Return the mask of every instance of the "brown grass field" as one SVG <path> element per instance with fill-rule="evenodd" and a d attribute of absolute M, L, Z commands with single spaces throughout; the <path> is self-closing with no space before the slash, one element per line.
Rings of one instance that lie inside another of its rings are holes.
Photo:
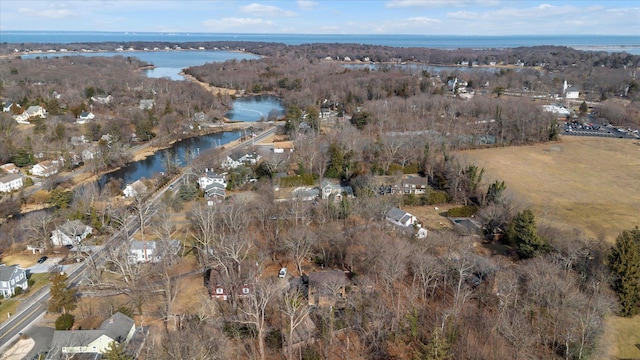
<path fill-rule="evenodd" d="M 577 137 L 563 137 L 561 142 L 529 146 L 498 148 L 459 152 L 461 161 L 475 164 L 485 169 L 484 179 L 486 183 L 496 180 L 504 180 L 507 186 L 507 191 L 525 207 L 530 207 L 534 212 L 538 221 L 563 229 L 578 229 L 587 236 L 602 239 L 612 244 L 620 232 L 640 225 L 640 143 L 636 140 Z"/>
<path fill-rule="evenodd" d="M 586 236 L 596 238 L 613 244 L 619 232 L 640 226 L 640 143 L 636 140 L 577 137 L 563 137 L 560 142 L 528 146 L 484 149 L 460 152 L 459 157 L 463 163 L 472 163 L 485 169 L 484 179 L 487 184 L 495 180 L 505 180 L 508 193 L 524 208 L 532 208 L 539 223 L 567 230 L 579 230 Z M 640 316 L 630 319 L 611 316 L 606 321 L 603 342 L 607 344 L 608 359 L 640 359 Z"/>

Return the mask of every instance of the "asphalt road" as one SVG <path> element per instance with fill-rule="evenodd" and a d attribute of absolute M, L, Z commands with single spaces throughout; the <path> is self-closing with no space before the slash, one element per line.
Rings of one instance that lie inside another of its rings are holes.
<path fill-rule="evenodd" d="M 19 335 L 27 330 L 39 319 L 44 316 L 47 310 L 49 296 L 49 285 L 34 294 L 29 298 L 24 301 L 26 305 L 8 320 L 0 324 L 0 353 L 2 353 L 4 348 L 12 343 L 17 339 Z M 139 228 L 139 224 L 135 221 L 135 216 L 131 215 L 127 221 L 127 226 L 111 236 L 105 244 L 105 247 L 99 251 L 92 254 L 94 262 L 99 263 L 104 260 L 104 248 L 115 245 L 121 245 L 124 239 L 129 239 L 131 234 L 136 232 Z M 227 155 L 234 151 L 245 148 L 250 145 L 261 141 L 275 133 L 277 127 L 273 127 L 266 130 L 254 137 L 252 141 L 246 141 L 223 151 L 223 155 Z M 77 286 L 86 268 L 86 262 L 79 263 L 79 266 L 69 273 L 69 286 Z M 159 201 L 163 193 L 170 188 L 166 186 L 153 194 L 149 200 L 152 204 Z M 181 175 L 170 183 L 175 184 L 179 183 L 184 175 Z M 49 265 L 50 258 L 44 265 Z M 127 229 L 128 234 L 124 234 L 125 229 Z M 37 347 L 43 344 L 36 344 Z M 116 243 L 120 240 L 120 244 Z"/>

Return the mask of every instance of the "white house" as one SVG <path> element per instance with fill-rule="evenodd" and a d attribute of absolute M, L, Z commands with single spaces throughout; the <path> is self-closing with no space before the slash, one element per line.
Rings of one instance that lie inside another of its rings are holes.
<path fill-rule="evenodd" d="M 79 220 L 72 220 L 74 221 L 69 221 L 59 226 L 54 230 L 53 230 L 50 238 L 54 246 L 77 245 L 89 235 L 92 234 L 93 229 L 91 227 L 84 224 Z"/>
<path fill-rule="evenodd" d="M 35 106 L 30 106 L 26 109 L 25 114 L 30 118 L 36 117 L 38 116 L 44 118 L 46 118 L 47 114 L 47 110 L 40 106 L 34 105 Z"/>
<path fill-rule="evenodd" d="M 180 248 L 180 243 L 178 240 L 160 241 L 134 241 L 129 242 L 129 257 L 128 259 L 130 263 L 156 263 L 162 260 L 163 257 L 176 255 Z"/>
<path fill-rule="evenodd" d="M 26 273 L 27 272 L 18 265 L 11 266 L 7 266 L 3 264 L 0 264 L 0 293 L 4 298 L 14 296 L 17 286 L 24 290 L 28 289 L 28 283 Z"/>
<path fill-rule="evenodd" d="M 58 171 L 58 167 L 51 161 L 47 160 L 41 162 L 37 164 L 32 167 L 31 172 L 34 175 L 44 177 L 48 177 L 57 173 Z"/>
<path fill-rule="evenodd" d="M 105 95 L 99 95 L 97 96 L 92 96 L 91 99 L 94 102 L 100 104 L 109 104 L 112 100 L 113 99 L 111 95 L 103 96 Z"/>
<path fill-rule="evenodd" d="M 12 101 L 7 101 L 3 106 L 3 112 L 11 112 L 11 109 L 14 104 L 15 104 L 18 109 L 22 107 L 19 104 L 15 103 Z"/>
<path fill-rule="evenodd" d="M 23 113 L 15 115 L 12 116 L 12 117 L 17 123 L 22 124 L 30 124 L 29 119 L 29 115 L 25 112 L 23 112 Z"/>
<path fill-rule="evenodd" d="M 74 358 L 73 354 L 89 353 L 90 354 L 101 354 L 106 352 L 112 342 L 126 346 L 134 335 L 136 330 L 134 320 L 124 314 L 117 312 L 103 322 L 98 329 L 90 330 L 70 330 L 66 331 L 58 330 L 54 331 L 51 347 L 47 358 L 70 358 Z"/>
<path fill-rule="evenodd" d="M 261 157 L 257 153 L 253 152 L 255 153 L 243 154 L 239 153 L 228 155 L 221 165 L 224 169 L 232 169 L 236 168 L 241 165 L 246 164 L 251 165 L 255 165 Z"/>
<path fill-rule="evenodd" d="M 94 144 L 83 150 L 81 154 L 82 160 L 85 162 L 96 158 L 101 154 L 101 150 L 99 146 L 95 144 Z"/>
<path fill-rule="evenodd" d="M 415 216 L 398 208 L 392 207 L 386 214 L 386 220 L 392 224 L 395 225 L 404 231 L 409 231 L 413 233 L 418 238 L 425 238 L 427 235 L 427 230 L 422 227 Z"/>
<path fill-rule="evenodd" d="M 20 175 L 13 173 L 5 176 L 0 177 L 0 192 L 10 192 L 14 190 L 18 190 L 24 186 L 23 179 Z"/>
<path fill-rule="evenodd" d="M 91 120 L 95 118 L 95 116 L 92 112 L 88 112 L 84 111 L 79 115 L 78 121 L 77 119 L 76 122 L 78 124 L 84 124 Z"/>
<path fill-rule="evenodd" d="M 273 152 L 276 153 L 289 153 L 293 152 L 294 148 L 294 145 L 292 141 L 282 141 L 278 142 L 274 142 L 273 145 Z"/>
<path fill-rule="evenodd" d="M 19 169 L 15 164 L 11 163 L 5 163 L 7 164 L 0 165 L 0 169 L 5 171 L 6 173 L 11 174 L 15 174 L 19 173 Z"/>
<path fill-rule="evenodd" d="M 128 184 L 123 191 L 124 196 L 127 197 L 135 197 L 139 195 L 143 195 L 147 191 L 147 187 L 146 186 L 141 180 L 138 180 L 131 184 Z"/>
<path fill-rule="evenodd" d="M 569 87 L 566 91 L 565 94 L 565 98 L 568 99 L 578 99 L 579 97 L 579 91 L 577 88 L 573 87 Z"/>
<path fill-rule="evenodd" d="M 208 187 L 210 185 L 214 183 L 218 183 L 225 187 L 227 186 L 226 180 L 224 175 L 223 175 L 208 171 L 206 171 L 203 175 L 198 178 L 197 182 L 200 188 L 200 189 L 204 189 Z"/>
<path fill-rule="evenodd" d="M 226 196 L 226 190 L 225 186 L 220 183 L 214 182 L 209 184 L 204 188 L 201 189 L 204 191 L 204 196 L 207 198 L 212 198 L 220 202 L 224 200 Z"/>
<path fill-rule="evenodd" d="M 139 103 L 139 109 L 142 110 L 152 110 L 155 104 L 154 100 L 150 99 L 141 99 Z"/>

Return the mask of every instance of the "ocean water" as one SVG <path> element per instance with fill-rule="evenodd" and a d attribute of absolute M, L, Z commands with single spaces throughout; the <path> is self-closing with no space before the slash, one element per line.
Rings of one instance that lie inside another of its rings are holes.
<path fill-rule="evenodd" d="M 0 42 L 20 44 L 37 43 L 80 43 L 113 42 L 123 43 L 137 41 L 150 41 L 176 43 L 212 41 L 251 41 L 283 43 L 289 45 L 296 45 L 312 43 L 348 43 L 378 45 L 397 47 L 422 47 L 444 49 L 469 48 L 505 48 L 525 46 L 553 45 L 566 46 L 587 50 L 624 51 L 633 54 L 640 55 L 640 36 L 604 35 L 528 35 L 482 36 L 424 35 L 368 35 L 274 34 L 191 33 L 121 32 L 52 32 L 30 31 L 1 31 Z"/>
<path fill-rule="evenodd" d="M 247 59 L 259 59 L 257 55 L 248 53 L 224 51 L 215 51 L 187 50 L 177 51 L 173 51 L 130 51 L 108 52 L 79 52 L 57 53 L 34 53 L 22 55 L 21 58 L 25 59 L 53 57 L 70 56 L 86 56 L 91 57 L 98 56 L 113 57 L 111 56 L 136 57 L 148 63 L 155 65 L 154 69 L 144 70 L 147 76 L 153 78 L 161 78 L 166 77 L 172 80 L 185 80 L 180 74 L 183 68 L 202 65 L 206 63 L 221 62 L 234 59 L 238 60 Z"/>

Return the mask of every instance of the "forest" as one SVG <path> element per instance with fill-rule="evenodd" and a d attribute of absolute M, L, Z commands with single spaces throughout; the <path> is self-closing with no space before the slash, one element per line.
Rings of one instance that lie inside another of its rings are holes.
<path fill-rule="evenodd" d="M 621 229 L 615 244 L 550 227 L 505 191 L 510 184 L 483 180 L 484 170 L 456 155 L 458 150 L 557 142 L 563 119 L 542 110 L 542 104 L 555 104 L 565 80 L 581 89 L 581 100 L 592 105 L 585 111 L 568 104 L 581 122 L 591 112 L 600 121 L 623 127 L 640 127 L 640 90 L 635 76 L 640 57 L 621 53 L 587 52 L 561 47 L 468 50 L 409 49 L 346 44 L 314 44 L 295 46 L 266 43 L 194 43 L 187 46 L 216 46 L 261 54 L 263 59 L 211 63 L 183 70 L 203 84 L 238 90 L 246 95 L 271 94 L 281 97 L 287 112 L 279 121 L 279 134 L 295 142 L 295 151 L 287 156 L 271 154 L 256 164 L 227 172 L 229 196 L 223 203 L 210 207 L 192 178 L 151 208 L 142 196 L 123 208 L 109 205 L 121 194 L 120 187 L 49 180 L 36 199 L 24 190 L 0 197 L 0 247 L 4 253 L 24 251 L 25 245 L 47 243 L 51 230 L 72 218 L 93 225 L 97 243 L 127 226 L 132 216 L 141 226 L 140 240 L 180 240 L 178 255 L 156 263 L 130 264 L 125 246 L 108 247 L 106 264 L 88 262 L 87 279 L 80 291 L 113 291 L 118 295 L 94 304 L 78 295 L 74 318 L 106 318 L 117 308 L 152 325 L 149 337 L 139 359 L 521 359 L 597 359 L 606 356 L 601 341 L 605 316 L 632 316 L 640 311 L 640 239 L 637 229 Z M 79 149 L 70 138 L 83 135 L 103 148 L 103 157 L 86 165 L 97 174 L 131 161 L 131 148 L 148 141 L 159 147 L 184 137 L 196 136 L 194 113 L 204 112 L 208 122 L 222 122 L 233 96 L 209 92 L 196 82 L 146 78 L 139 70 L 148 66 L 132 55 L 107 58 L 74 56 L 0 59 L 1 100 L 46 107 L 50 115 L 29 125 L 18 125 L 7 112 L 0 115 L 0 161 L 29 166 L 40 152 L 51 158 Z M 390 225 L 384 217 L 392 207 L 443 209 L 445 218 L 469 218 L 480 225 L 476 232 L 457 228 L 429 230 L 425 240 Z M 320 184 L 324 179 L 353 188 L 354 198 L 277 201 L 274 186 Z M 424 179 L 428 188 L 421 194 L 380 194 L 380 184 L 401 182 L 408 175 Z M 202 154 L 190 168 L 196 176 L 212 168 L 221 173 L 219 150 Z M 459 65 L 462 61 L 503 64 L 476 72 L 464 66 L 439 67 L 436 71 L 410 64 Z M 21 204 L 50 203 L 52 211 L 19 212 Z M 81 126 L 75 124 L 78 114 L 91 109 L 99 119 Z M 351 67 L 343 58 L 380 63 L 375 67 Z M 142 99 L 154 99 L 156 107 L 142 110 L 137 106 Z M 214 299 L 220 285 L 230 292 L 227 300 Z M 105 105 L 91 99 L 109 94 L 115 100 Z M 281 266 L 289 271 L 283 280 L 276 275 Z M 66 44 L 69 49 L 89 47 L 85 44 Z M 113 136 L 108 144 L 99 140 L 107 133 Z"/>

